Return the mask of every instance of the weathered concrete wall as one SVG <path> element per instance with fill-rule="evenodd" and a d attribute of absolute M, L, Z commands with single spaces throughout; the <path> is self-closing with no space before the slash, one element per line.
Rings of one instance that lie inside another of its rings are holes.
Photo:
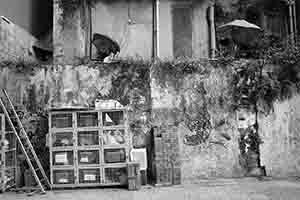
<path fill-rule="evenodd" d="M 0 88 L 6 89 L 16 107 L 25 113 L 46 113 L 48 108 L 54 107 L 59 108 L 70 108 L 74 106 L 92 107 L 96 98 L 105 99 L 112 99 L 117 100 L 124 105 L 129 107 L 129 121 L 133 135 L 134 146 L 145 147 L 145 136 L 150 129 L 148 125 L 150 114 L 150 93 L 149 68 L 142 68 L 140 65 L 126 64 L 118 66 L 111 65 L 97 66 L 96 68 L 85 66 L 79 66 L 75 67 L 69 66 L 45 66 L 45 68 L 32 69 L 21 69 L 19 72 L 17 69 L 3 68 L 0 69 Z"/>
<path fill-rule="evenodd" d="M 91 28 L 93 33 L 99 33 L 110 37 L 120 45 L 120 57 L 124 58 L 131 57 L 140 57 L 144 59 L 150 59 L 152 55 L 153 16 L 152 7 L 152 2 L 147 0 L 141 1 L 129 1 L 122 0 L 113 2 L 105 1 L 99 1 L 96 5 L 91 8 L 91 27 L 88 23 L 87 10 L 83 8 L 75 10 L 70 14 L 66 15 L 60 5 L 59 1 L 54 3 L 54 59 L 56 64 L 72 64 L 80 62 L 79 59 L 89 55 L 89 28 Z M 192 9 L 191 17 L 192 19 L 192 57 L 199 58 L 208 57 L 209 49 L 209 35 L 207 19 L 207 9 L 209 6 L 209 1 L 195 2 L 191 5 Z M 173 59 L 173 46 L 172 7 L 178 3 L 172 0 L 167 0 L 160 3 L 159 12 L 160 17 L 159 22 L 159 57 L 163 59 Z M 91 44 L 92 57 L 95 57 L 96 51 L 95 47 Z"/>
<path fill-rule="evenodd" d="M 36 38 L 30 34 L 30 33 L 14 23 L 1 18 L 0 19 L 0 61 L 5 60 L 16 60 L 20 59 L 27 60 L 33 60 L 35 59 L 34 54 L 32 48 L 32 46 L 36 40 Z"/>
<path fill-rule="evenodd" d="M 53 10 L 54 14 L 53 21 L 53 39 L 54 51 L 53 56 L 55 64 L 76 64 L 80 63 L 82 59 L 88 56 L 88 52 L 89 30 L 87 14 L 87 7 L 84 3 L 79 9 L 72 9 L 68 12 L 64 12 L 62 5 L 61 0 L 57 0 L 59 1 L 54 1 Z"/>
<path fill-rule="evenodd" d="M 230 113 L 226 107 L 226 99 L 228 88 L 226 72 L 221 69 L 215 69 L 211 66 L 205 66 L 212 71 L 199 72 L 186 75 L 183 80 L 177 79 L 172 80 L 167 74 L 164 81 L 152 74 L 151 84 L 152 106 L 152 119 L 154 124 L 159 127 L 173 127 L 169 129 L 178 135 L 179 142 L 182 182 L 189 182 L 200 178 L 223 177 L 236 177 L 243 176 L 244 172 L 239 162 L 239 155 L 240 151 L 238 143 L 239 135 L 236 125 L 235 115 Z M 223 103 L 219 104 L 221 98 Z"/>
<path fill-rule="evenodd" d="M 159 49 L 159 58 L 164 59 L 169 59 L 173 58 L 173 42 L 172 23 L 171 3 L 170 1 L 162 1 L 160 2 L 159 13 L 159 37 L 158 35 L 159 41 L 159 45 L 158 43 Z"/>
<path fill-rule="evenodd" d="M 145 59 L 150 59 L 152 54 L 152 5 L 151 1 L 146 0 L 142 1 L 131 1 L 121 0 L 119 1 L 114 1 L 110 2 L 106 1 L 97 3 L 97 4 L 92 10 L 92 33 L 98 33 L 109 36 L 114 40 L 117 41 L 120 46 L 120 57 L 141 57 Z M 93 46 L 93 53 L 97 53 Z"/>
<path fill-rule="evenodd" d="M 187 75 L 181 80 L 172 79 L 168 75 L 163 79 L 164 74 L 160 77 L 152 75 L 151 90 L 150 83 L 149 68 L 141 68 L 140 64 L 134 66 L 130 65 L 117 66 L 107 65 L 90 67 L 84 66 L 46 66 L 42 69 L 37 69 L 19 72 L 11 68 L 2 68 L 0 72 L 0 86 L 7 89 L 15 105 L 24 112 L 37 113 L 50 106 L 64 107 L 92 105 L 96 97 L 103 98 L 113 98 L 130 107 L 130 122 L 134 146 L 140 147 L 145 145 L 145 139 L 150 130 L 150 116 L 152 121 L 151 125 L 162 127 L 168 136 L 163 136 L 168 144 L 165 148 L 177 150 L 171 153 L 173 167 L 177 175 L 173 178 L 178 182 L 177 177 L 181 177 L 183 182 L 188 182 L 199 178 L 222 177 L 236 177 L 243 176 L 244 172 L 239 163 L 239 148 L 238 143 L 239 135 L 235 123 L 235 116 L 231 114 L 226 107 L 227 76 L 225 71 L 207 66 L 212 71 L 199 72 Z M 223 99 L 224 105 L 219 104 L 219 99 Z"/>
<path fill-rule="evenodd" d="M 192 57 L 197 58 L 207 58 L 209 54 L 209 31 L 207 19 L 207 9 L 211 3 L 208 1 L 192 1 L 191 5 L 193 14 L 192 12 L 191 14 L 193 27 L 192 25 Z M 173 5 L 182 4 L 182 2 L 177 2 L 172 0 L 160 1 L 159 16 L 159 57 L 162 59 L 173 59 L 174 55 L 173 54 L 173 37 L 172 16 L 172 9 Z"/>
<path fill-rule="evenodd" d="M 224 69 L 207 65 L 203 66 L 199 65 L 200 71 L 184 74 L 183 78 L 175 78 L 172 73 L 155 73 L 155 68 L 152 69 L 150 86 L 149 68 L 144 68 L 139 65 L 126 64 L 118 66 L 111 65 L 89 66 L 45 66 L 45 68 L 23 69 L 9 67 L 0 69 L 0 87 L 6 89 L 17 107 L 25 112 L 32 113 L 44 112 L 47 107 L 54 106 L 59 107 L 92 105 L 95 98 L 110 99 L 115 99 L 130 107 L 130 123 L 135 147 L 145 146 L 145 139 L 150 129 L 150 116 L 151 118 L 151 126 L 156 126 L 165 133 L 162 137 L 167 145 L 163 149 L 174 149 L 173 152 L 162 150 L 171 154 L 165 159 L 177 164 L 173 170 L 181 169 L 182 182 L 189 182 L 200 178 L 223 177 L 237 177 L 244 176 L 246 172 L 243 168 L 240 157 L 241 150 L 239 146 L 240 133 L 238 132 L 236 117 L 228 108 L 228 86 L 229 73 Z M 266 166 L 267 175 L 278 177 L 299 176 L 300 172 L 299 144 L 300 96 L 298 95 L 286 101 L 274 104 L 274 112 L 267 116 L 259 116 L 259 134 L 263 142 L 260 146 L 261 165 Z"/>
<path fill-rule="evenodd" d="M 266 166 L 266 171 L 268 175 L 276 177 L 282 177 L 295 176 L 299 177 L 300 173 L 300 137 L 299 133 L 300 129 L 300 96 L 298 94 L 292 98 L 283 102 L 278 102 L 274 104 L 274 112 L 267 116 L 260 116 L 259 123 L 259 133 L 262 139 L 263 143 L 260 147 L 261 157 L 261 164 Z"/>
<path fill-rule="evenodd" d="M 11 21 L 24 29 L 31 34 L 37 37 L 46 32 L 52 27 L 52 21 L 53 23 L 52 16 L 53 16 L 52 1 L 28 0 L 0 0 L 0 16 L 5 16 Z"/>
<path fill-rule="evenodd" d="M 52 16 L 52 1 L 43 2 L 41 6 L 41 1 L 33 0 L 15 1 L 17 0 L 4 0 L 0 2 L 0 16 L 2 15 L 5 17 L 0 19 L 0 61 L 7 60 L 36 60 L 32 46 L 36 41 L 36 37 L 40 36 L 50 29 L 51 29 L 53 21 Z"/>
<path fill-rule="evenodd" d="M 0 16 L 5 16 L 9 19 L 14 23 L 17 24 L 25 29 L 29 32 L 31 32 L 32 28 L 32 16 L 33 12 L 32 8 L 33 4 L 33 0 L 21 0 L 23 1 L 17 0 L 1 0 L 0 5 Z"/>

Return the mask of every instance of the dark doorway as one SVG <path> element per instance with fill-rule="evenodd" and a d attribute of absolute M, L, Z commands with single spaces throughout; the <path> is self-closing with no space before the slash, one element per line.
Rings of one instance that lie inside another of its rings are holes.
<path fill-rule="evenodd" d="M 172 14 L 173 36 L 173 53 L 175 58 L 184 57 L 192 57 L 192 9 L 190 5 L 174 5 L 172 9 Z"/>
<path fill-rule="evenodd" d="M 156 182 L 155 167 L 155 163 L 154 158 L 155 160 L 154 142 L 154 132 L 153 127 L 148 135 L 147 133 L 146 141 L 147 157 L 147 167 L 148 165 L 147 174 L 147 182 L 150 184 L 155 184 Z"/>
<path fill-rule="evenodd" d="M 32 34 L 37 37 L 43 36 L 51 30 L 52 30 L 53 24 L 53 0 L 48 0 L 44 1 L 40 0 L 33 0 L 32 5 L 32 16 L 31 14 L 32 20 L 31 19 L 32 25 Z"/>

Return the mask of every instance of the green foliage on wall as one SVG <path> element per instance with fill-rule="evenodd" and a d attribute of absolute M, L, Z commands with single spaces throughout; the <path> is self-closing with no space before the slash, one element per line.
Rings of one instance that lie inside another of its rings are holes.
<path fill-rule="evenodd" d="M 152 76 L 158 83 L 161 87 L 175 86 L 174 88 L 179 90 L 182 84 L 183 78 L 189 74 L 197 73 L 205 75 L 207 75 L 210 69 L 210 63 L 206 60 L 202 60 L 182 59 L 177 59 L 179 60 L 157 61 L 153 66 L 151 72 L 152 72 Z"/>
<path fill-rule="evenodd" d="M 135 60 L 129 59 L 127 60 L 122 60 L 116 63 L 112 63 L 108 64 L 104 63 L 93 62 L 86 64 L 90 67 L 98 69 L 103 76 L 110 74 L 112 74 L 112 88 L 109 94 L 103 94 L 105 95 L 99 93 L 99 98 L 104 99 L 113 99 L 117 100 L 124 105 L 127 105 L 131 103 L 138 102 L 138 97 L 134 97 L 132 93 L 134 90 L 138 89 L 140 94 L 147 96 L 148 101 L 150 97 L 149 90 L 150 92 L 150 70 L 152 63 L 148 61 L 142 60 Z"/>
<path fill-rule="evenodd" d="M 185 60 L 161 61 L 154 63 L 142 60 L 122 60 L 116 63 L 107 64 L 94 62 L 83 63 L 82 65 L 99 70 L 102 77 L 111 74 L 111 89 L 107 94 L 99 93 L 97 98 L 106 99 L 114 99 L 119 101 L 125 105 L 130 105 L 138 114 L 134 113 L 137 117 L 133 120 L 135 125 L 139 124 L 139 118 L 143 112 L 150 112 L 151 108 L 150 78 L 156 79 L 155 80 L 161 88 L 168 88 L 172 87 L 176 92 L 186 89 L 184 85 L 188 78 L 197 74 L 200 79 L 193 89 L 195 93 L 204 94 L 203 98 L 199 97 L 201 101 L 205 99 L 205 106 L 200 106 L 203 111 L 199 111 L 199 116 L 191 118 L 188 123 L 191 131 L 200 133 L 200 129 L 207 130 L 211 128 L 211 124 L 204 122 L 197 122 L 200 118 L 209 120 L 209 116 L 205 111 L 217 107 L 235 110 L 242 104 L 257 106 L 258 111 L 267 114 L 272 110 L 273 103 L 278 100 L 284 100 L 292 96 L 294 93 L 299 92 L 300 81 L 299 68 L 300 58 L 299 43 L 291 47 L 288 42 L 270 45 L 264 49 L 259 59 L 236 59 L 233 57 L 218 58 L 217 60 L 195 60 L 189 59 Z M 0 68 L 8 68 L 17 73 L 23 73 L 29 76 L 33 75 L 36 70 L 47 67 L 36 63 L 19 60 L 20 61 L 1 61 Z M 40 103 L 29 103 L 26 108 L 27 112 L 37 113 L 42 112 L 43 109 L 34 105 Z M 37 102 L 33 100 L 39 95 L 33 87 L 27 91 L 29 102 Z M 204 83 L 204 90 L 198 91 L 197 87 Z M 208 132 L 202 131 L 205 139 Z M 190 118 L 186 114 L 185 119 Z M 40 105 L 47 105 L 45 102 Z M 211 76 L 214 71 L 215 75 Z M 50 95 L 46 92 L 42 93 Z"/>
<path fill-rule="evenodd" d="M 31 75 L 33 74 L 35 69 L 39 69 L 45 67 L 37 62 L 20 59 L 16 59 L 18 60 L 1 60 L 0 63 L 0 69 L 4 68 L 8 68 L 12 70 L 17 73 L 31 74 Z"/>
<path fill-rule="evenodd" d="M 58 3 L 59 3 L 59 7 L 63 10 L 63 17 L 64 19 L 68 16 L 70 15 L 75 11 L 79 9 L 85 4 L 92 7 L 98 2 L 101 0 L 59 0 Z"/>

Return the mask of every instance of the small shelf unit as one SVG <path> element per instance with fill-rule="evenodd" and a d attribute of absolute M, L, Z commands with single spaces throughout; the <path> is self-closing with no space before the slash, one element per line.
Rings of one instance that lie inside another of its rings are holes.
<path fill-rule="evenodd" d="M 120 109 L 94 110 L 61 110 L 57 109 L 49 111 L 49 138 L 50 160 L 50 180 L 53 188 L 84 187 L 114 185 L 127 185 L 127 164 L 129 160 L 129 154 L 132 144 L 128 129 L 127 116 L 127 111 L 125 107 Z"/>
<path fill-rule="evenodd" d="M 0 192 L 4 192 L 10 189 L 16 188 L 17 176 L 18 178 L 17 171 L 17 140 L 14 133 L 11 128 L 11 127 L 7 125 L 6 120 L 4 114 L 0 114 Z"/>

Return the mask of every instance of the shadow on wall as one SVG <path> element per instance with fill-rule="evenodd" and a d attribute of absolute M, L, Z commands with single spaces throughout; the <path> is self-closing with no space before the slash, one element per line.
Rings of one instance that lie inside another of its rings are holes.
<path fill-rule="evenodd" d="M 42 1 L 40 0 L 32 0 L 32 11 L 31 20 L 32 34 L 37 37 L 39 38 L 41 35 L 45 35 L 48 31 L 52 29 L 53 25 L 53 0 Z"/>

